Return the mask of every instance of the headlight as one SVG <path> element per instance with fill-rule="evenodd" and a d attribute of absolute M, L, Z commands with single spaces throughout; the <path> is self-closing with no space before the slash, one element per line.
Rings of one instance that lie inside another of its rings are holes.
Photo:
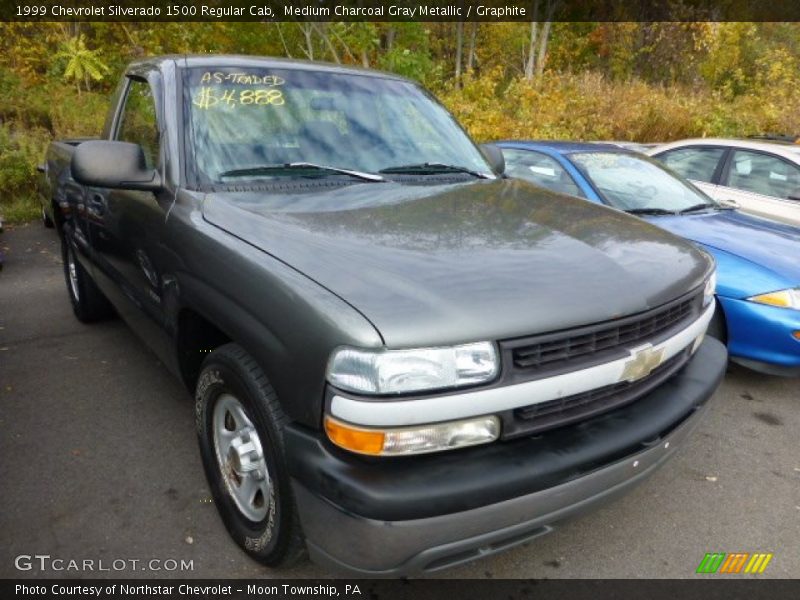
<path fill-rule="evenodd" d="M 494 344 L 487 341 L 450 347 L 413 349 L 409 350 L 365 350 L 347 347 L 341 347 L 334 351 L 328 363 L 327 378 L 330 383 L 344 390 L 367 394 L 397 394 L 478 384 L 492 380 L 498 373 L 498 359 Z"/>
<path fill-rule="evenodd" d="M 748 298 L 747 300 L 757 303 L 800 310 L 800 288 L 792 288 L 759 295 Z"/>
<path fill-rule="evenodd" d="M 490 416 L 404 428 L 366 428 L 350 425 L 326 415 L 324 423 L 326 432 L 331 441 L 338 446 L 357 453 L 378 456 L 394 456 L 429 453 L 483 444 L 495 441 L 500 435 L 500 422 L 497 416 Z"/>
<path fill-rule="evenodd" d="M 717 277 L 716 270 L 714 270 L 707 280 L 704 287 L 703 298 L 703 307 L 707 307 L 713 301 L 716 290 Z"/>

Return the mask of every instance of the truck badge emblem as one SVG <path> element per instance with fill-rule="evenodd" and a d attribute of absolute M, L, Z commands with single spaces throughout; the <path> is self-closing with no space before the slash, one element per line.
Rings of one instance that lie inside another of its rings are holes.
<path fill-rule="evenodd" d="M 663 362 L 664 348 L 656 349 L 649 345 L 631 351 L 631 359 L 626 362 L 624 369 L 620 377 L 620 381 L 634 382 L 647 376 Z"/>

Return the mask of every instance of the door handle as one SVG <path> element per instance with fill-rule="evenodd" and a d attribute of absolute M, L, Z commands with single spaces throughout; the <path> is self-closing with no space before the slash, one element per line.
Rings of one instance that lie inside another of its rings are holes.
<path fill-rule="evenodd" d="M 93 193 L 90 197 L 91 210 L 98 216 L 104 214 L 106 209 L 105 198 L 101 194 L 97 193 Z"/>

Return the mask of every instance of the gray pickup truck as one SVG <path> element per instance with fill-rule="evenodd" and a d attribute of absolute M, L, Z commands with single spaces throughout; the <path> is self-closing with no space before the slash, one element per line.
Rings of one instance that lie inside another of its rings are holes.
<path fill-rule="evenodd" d="M 682 446 L 724 375 L 726 348 L 703 335 L 714 310 L 714 263 L 703 251 L 636 218 L 502 177 L 503 160 L 494 147 L 477 148 L 448 112 L 414 83 L 392 75 L 313 63 L 233 56 L 166 57 L 134 62 L 120 81 L 100 140 L 54 142 L 48 153 L 43 187 L 61 225 L 66 286 L 77 318 L 87 323 L 117 312 L 182 380 L 196 401 L 196 427 L 205 471 L 218 511 L 232 537 L 251 556 L 269 566 L 285 565 L 308 552 L 315 561 L 356 574 L 405 575 L 434 571 L 508 548 L 549 532 L 556 523 L 631 489 Z"/>

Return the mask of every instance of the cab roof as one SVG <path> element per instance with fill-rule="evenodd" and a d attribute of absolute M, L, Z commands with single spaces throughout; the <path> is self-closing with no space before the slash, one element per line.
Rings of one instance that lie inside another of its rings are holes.
<path fill-rule="evenodd" d="M 364 76 L 403 81 L 409 80 L 394 74 L 360 67 L 323 62 L 247 55 L 223 54 L 175 54 L 155 56 L 141 59 L 132 62 L 128 71 L 160 70 L 166 62 L 172 63 L 179 68 L 221 68 L 225 67 L 246 68 L 268 68 L 324 72 L 336 74 Z"/>

